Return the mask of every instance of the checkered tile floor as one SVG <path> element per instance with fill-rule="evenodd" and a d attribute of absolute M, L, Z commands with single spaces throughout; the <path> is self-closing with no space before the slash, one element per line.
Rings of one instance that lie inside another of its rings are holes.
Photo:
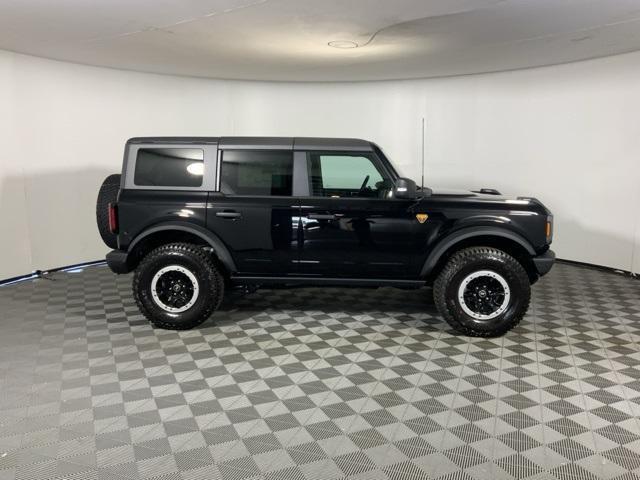
<path fill-rule="evenodd" d="M 426 290 L 300 289 L 259 291 L 246 295 L 235 293 L 203 327 L 183 332 L 153 330 L 138 312 L 130 294 L 130 276 L 115 276 L 104 267 L 91 267 L 79 273 L 56 273 L 46 278 L 0 288 L 0 479 L 278 479 L 564 479 L 640 479 L 640 281 L 612 273 L 559 263 L 549 275 L 535 286 L 531 310 L 521 326 L 500 339 L 474 339 L 453 334 L 437 314 Z"/>

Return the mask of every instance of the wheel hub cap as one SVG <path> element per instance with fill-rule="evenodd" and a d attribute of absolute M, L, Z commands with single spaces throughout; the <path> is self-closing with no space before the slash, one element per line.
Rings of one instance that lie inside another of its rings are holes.
<path fill-rule="evenodd" d="M 184 267 L 177 265 L 171 265 L 161 268 L 154 276 L 151 283 L 151 292 L 153 300 L 159 307 L 168 312 L 173 313 L 181 313 L 191 308 L 198 298 L 199 288 L 199 284 L 194 274 L 189 270 Z"/>
<path fill-rule="evenodd" d="M 487 270 L 481 270 L 470 274 L 463 279 L 458 290 L 458 299 L 461 307 L 466 314 L 476 320 L 483 321 L 490 320 L 499 316 L 507 309 L 511 296 L 509 286 L 506 280 L 499 274 L 493 271 Z"/>

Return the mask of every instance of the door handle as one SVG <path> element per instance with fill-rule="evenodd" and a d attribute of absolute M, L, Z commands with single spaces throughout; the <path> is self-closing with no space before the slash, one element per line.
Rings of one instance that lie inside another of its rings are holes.
<path fill-rule="evenodd" d="M 338 218 L 337 215 L 333 214 L 315 214 L 311 213 L 306 216 L 310 219 L 323 220 L 333 220 Z"/>
<path fill-rule="evenodd" d="M 232 211 L 223 211 L 221 212 L 216 212 L 216 216 L 219 217 L 227 219 L 234 219 L 241 218 L 241 213 Z"/>

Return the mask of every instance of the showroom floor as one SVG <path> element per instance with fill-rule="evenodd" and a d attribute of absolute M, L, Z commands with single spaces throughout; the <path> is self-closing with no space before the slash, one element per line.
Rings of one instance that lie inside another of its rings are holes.
<path fill-rule="evenodd" d="M 500 339 L 477 339 L 455 335 L 438 317 L 426 291 L 331 289 L 262 290 L 244 295 L 238 292 L 201 328 L 184 332 L 155 330 L 139 315 L 130 293 L 130 276 L 115 276 L 103 265 L 0 288 L 0 479 L 92 478 L 233 479 L 458 479 L 640 479 L 640 282 L 622 275 L 560 263 L 535 287 L 531 310 L 521 326 Z"/>

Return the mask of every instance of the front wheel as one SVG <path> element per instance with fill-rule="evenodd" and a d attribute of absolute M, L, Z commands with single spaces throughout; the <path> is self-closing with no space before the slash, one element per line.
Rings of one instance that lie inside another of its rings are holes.
<path fill-rule="evenodd" d="M 136 302 L 140 310 L 147 319 L 157 327 L 176 330 L 190 329 L 202 323 L 218 308 L 224 294 L 224 281 L 220 271 L 209 254 L 196 245 L 184 243 L 174 243 L 162 246 L 147 254 L 135 271 L 133 281 L 133 291 Z"/>
<path fill-rule="evenodd" d="M 519 262 L 503 251 L 488 247 L 472 247 L 460 251 L 453 255 L 437 278 L 434 287 L 434 300 L 438 310 L 452 327 L 467 335 L 484 337 L 499 336 L 516 326 L 524 316 L 528 308 L 530 300 L 530 283 L 527 273 Z"/>

